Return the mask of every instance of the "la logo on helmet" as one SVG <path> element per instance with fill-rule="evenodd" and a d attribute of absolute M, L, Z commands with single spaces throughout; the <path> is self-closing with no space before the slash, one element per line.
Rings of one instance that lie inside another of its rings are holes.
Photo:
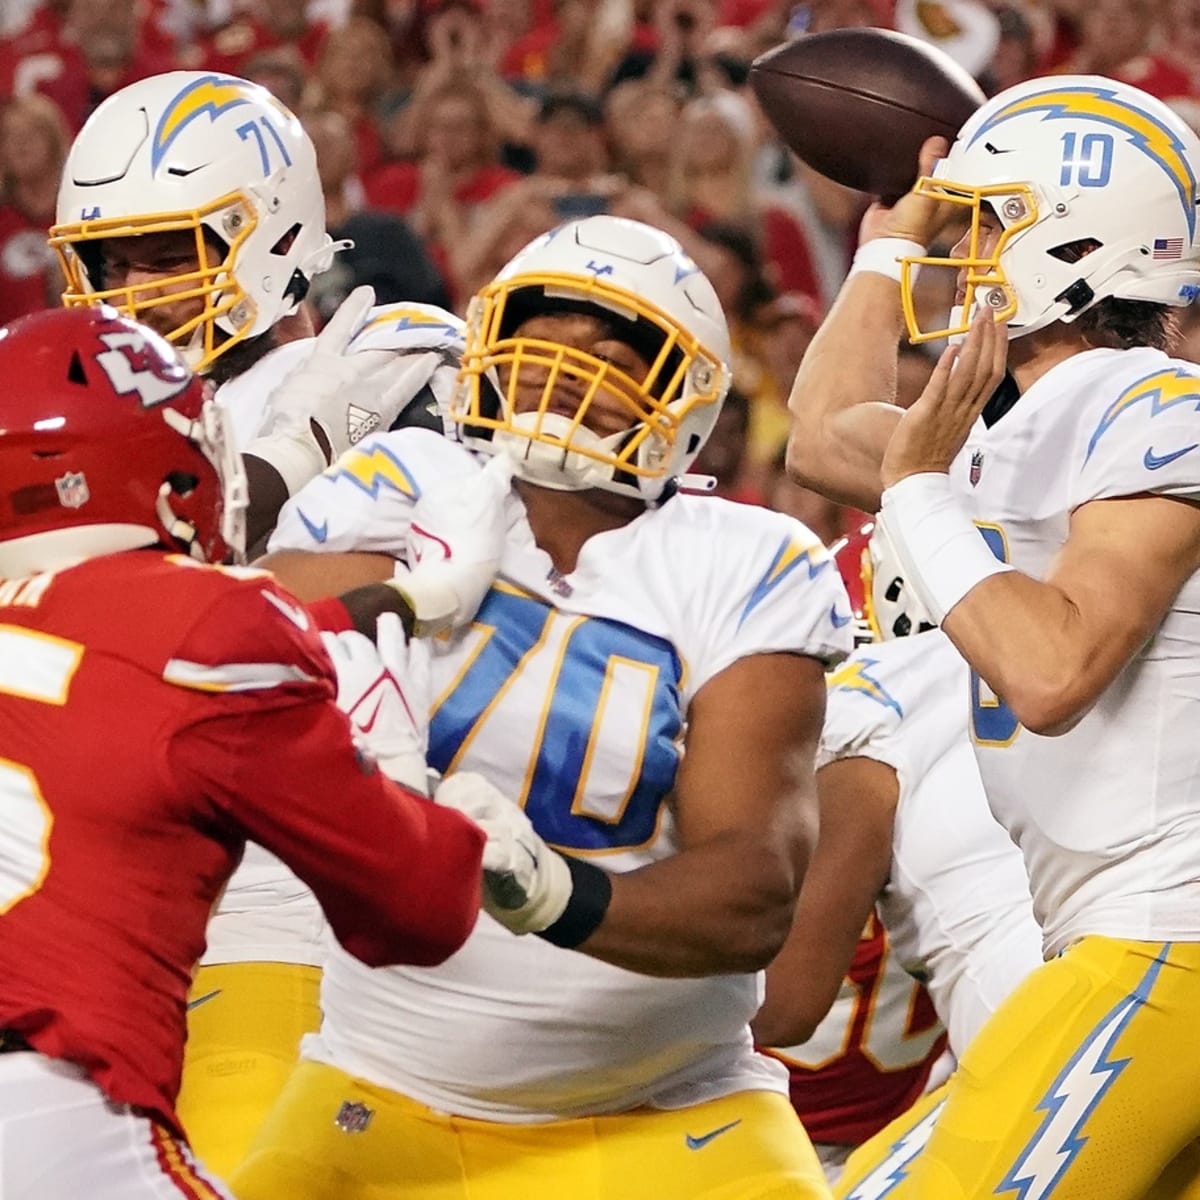
<path fill-rule="evenodd" d="M 99 339 L 108 348 L 95 354 L 95 360 L 108 377 L 115 391 L 122 395 L 136 393 L 146 408 L 163 403 L 185 390 L 190 378 L 188 370 L 169 347 L 162 349 L 150 344 L 143 335 L 133 330 L 99 333 Z"/>

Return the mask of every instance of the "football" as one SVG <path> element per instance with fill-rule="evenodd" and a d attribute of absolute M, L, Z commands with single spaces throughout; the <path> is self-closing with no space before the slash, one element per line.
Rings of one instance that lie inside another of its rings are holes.
<path fill-rule="evenodd" d="M 915 183 L 919 148 L 925 139 L 938 134 L 952 141 L 962 124 L 986 99 L 974 79 L 941 49 L 911 36 L 878 28 L 847 28 L 805 36 L 760 55 L 751 66 L 750 81 L 761 108 L 782 140 L 806 163 L 822 175 L 851 188 L 886 198 L 898 198 Z"/>

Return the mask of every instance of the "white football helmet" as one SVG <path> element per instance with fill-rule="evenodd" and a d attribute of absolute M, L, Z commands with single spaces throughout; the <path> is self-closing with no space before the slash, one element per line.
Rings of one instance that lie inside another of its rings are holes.
<path fill-rule="evenodd" d="M 902 295 L 911 339 L 915 342 L 964 335 L 979 304 L 1007 322 L 1010 339 L 1033 332 L 1057 320 L 1069 322 L 1106 297 L 1186 306 L 1200 290 L 1200 244 L 1196 238 L 1200 139 L 1167 105 L 1136 88 L 1099 76 L 1064 76 L 1027 80 L 996 95 L 971 117 L 932 176 L 918 179 L 914 192 L 966 206 L 971 222 L 965 258 L 926 256 L 902 259 Z M 931 264 L 965 272 L 965 298 L 943 330 L 920 329 L 913 296 L 914 264 Z M 987 204 L 1003 226 L 993 254 L 981 252 L 979 215 Z"/>
<path fill-rule="evenodd" d="M 882 525 L 871 519 L 853 533 L 838 540 L 830 548 L 847 589 L 855 619 L 855 645 L 913 635 L 935 628 L 936 623 L 911 587 L 906 584 L 896 554 Z"/>
<path fill-rule="evenodd" d="M 94 112 L 75 139 L 65 165 L 50 242 L 58 253 L 68 285 L 63 302 L 69 306 L 108 302 L 135 318 L 162 304 L 202 298 L 203 310 L 167 335 L 194 369 L 202 372 L 235 343 L 261 335 L 299 306 L 313 276 L 329 267 L 334 248 L 325 228 L 325 211 L 313 146 L 297 118 L 264 88 L 239 78 L 202 72 L 172 72 L 140 80 L 109 97 Z M 198 268 L 147 284 L 110 288 L 103 277 L 103 240 L 185 230 L 194 232 Z"/>
<path fill-rule="evenodd" d="M 465 443 L 485 452 L 510 454 L 518 477 L 558 490 L 602 489 L 654 502 L 687 470 L 711 432 L 730 383 L 730 341 L 726 322 L 712 285 L 672 237 L 643 223 L 604 215 L 569 222 L 532 241 L 469 304 L 463 365 L 449 412 Z M 650 365 L 641 379 L 581 349 L 516 334 L 519 327 L 532 316 L 581 311 L 614 321 L 614 337 L 633 346 Z M 600 437 L 583 422 L 597 397 L 628 412 L 629 427 L 620 433 Z M 524 375 L 540 392 L 540 402 L 526 411 L 518 411 L 518 384 Z M 569 392 L 581 394 L 572 416 L 554 410 L 556 390 L 569 382 Z"/>

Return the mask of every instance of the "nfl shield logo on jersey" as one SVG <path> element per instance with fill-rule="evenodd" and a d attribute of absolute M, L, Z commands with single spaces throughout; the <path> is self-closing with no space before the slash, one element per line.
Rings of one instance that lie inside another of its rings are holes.
<path fill-rule="evenodd" d="M 335 1118 L 335 1123 L 340 1130 L 347 1133 L 361 1133 L 365 1131 L 370 1123 L 375 1112 L 360 1101 L 344 1101 L 341 1105 Z"/>
<path fill-rule="evenodd" d="M 968 479 L 972 487 L 977 485 L 981 476 L 983 461 L 983 450 L 977 450 L 972 453 L 970 462 Z"/>
<path fill-rule="evenodd" d="M 79 509 L 90 499 L 90 493 L 86 479 L 82 472 L 70 472 L 54 481 L 60 504 L 65 507 Z"/>

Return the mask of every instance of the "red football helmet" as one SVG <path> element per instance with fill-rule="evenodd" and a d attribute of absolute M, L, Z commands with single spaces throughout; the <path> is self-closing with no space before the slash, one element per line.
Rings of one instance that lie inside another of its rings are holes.
<path fill-rule="evenodd" d="M 838 540 L 831 548 L 851 601 L 856 620 L 856 645 L 928 631 L 936 626 L 929 613 L 905 582 L 886 534 L 874 521 L 867 521 L 856 531 Z"/>
<path fill-rule="evenodd" d="M 169 344 L 156 334 L 106 306 L 43 311 L 0 328 L 0 375 L 6 391 L 0 423 L 0 576 L 14 578 L 106 553 L 159 544 L 209 563 L 243 554 L 246 487 L 241 462 L 224 430 L 221 411 Z"/>

